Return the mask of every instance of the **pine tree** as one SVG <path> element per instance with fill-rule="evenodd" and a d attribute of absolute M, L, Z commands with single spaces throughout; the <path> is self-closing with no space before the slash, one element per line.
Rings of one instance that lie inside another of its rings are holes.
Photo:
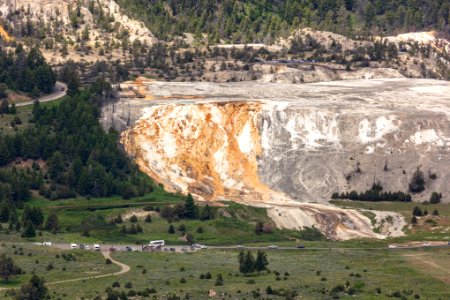
<path fill-rule="evenodd" d="M 34 237 L 36 236 L 35 229 L 33 224 L 29 219 L 26 223 L 24 230 L 21 235 L 21 237 L 30 238 L 30 237 Z"/>
<path fill-rule="evenodd" d="M 175 233 L 175 229 L 173 225 L 171 223 L 168 229 L 168 233 L 170 234 L 174 234 Z"/>
<path fill-rule="evenodd" d="M 59 220 L 57 215 L 56 212 L 50 212 L 50 213 L 47 218 L 44 226 L 45 230 L 52 231 L 50 232 L 56 233 L 60 228 Z"/>
<path fill-rule="evenodd" d="M 255 264 L 255 268 L 258 272 L 266 270 L 269 263 L 266 255 L 264 251 L 258 250 L 256 259 Z"/>
<path fill-rule="evenodd" d="M 239 271 L 245 275 L 246 275 L 253 272 L 255 269 L 255 260 L 251 252 L 249 251 L 241 251 L 239 255 Z"/>
<path fill-rule="evenodd" d="M 193 198 L 190 192 L 186 198 L 184 207 L 185 211 L 185 217 L 189 219 L 195 219 L 197 216 L 197 207 Z"/>
<path fill-rule="evenodd" d="M 207 203 L 203 209 L 202 208 L 200 219 L 203 220 L 209 220 L 214 219 L 214 214 L 212 209 Z"/>

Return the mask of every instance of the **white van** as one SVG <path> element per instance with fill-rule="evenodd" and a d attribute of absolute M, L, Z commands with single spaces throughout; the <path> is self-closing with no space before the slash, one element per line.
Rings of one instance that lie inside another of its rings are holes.
<path fill-rule="evenodd" d="M 153 247 L 159 246 L 163 246 L 165 245 L 165 241 L 163 240 L 154 240 L 156 241 L 151 241 L 149 242 L 149 246 L 155 246 Z"/>
<path fill-rule="evenodd" d="M 98 244 L 94 244 L 94 250 L 96 251 L 100 251 L 100 245 Z"/>
<path fill-rule="evenodd" d="M 52 246 L 52 242 L 43 242 L 43 246 Z"/>
<path fill-rule="evenodd" d="M 70 247 L 71 250 L 79 248 L 77 247 L 79 246 L 75 243 L 72 243 L 71 242 Z"/>

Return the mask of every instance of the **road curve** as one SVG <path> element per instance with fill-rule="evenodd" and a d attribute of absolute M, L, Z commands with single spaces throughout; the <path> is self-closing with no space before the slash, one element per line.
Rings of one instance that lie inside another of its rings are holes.
<path fill-rule="evenodd" d="M 39 102 L 42 103 L 48 102 L 52 101 L 57 100 L 63 97 L 67 94 L 67 86 L 65 83 L 57 81 L 53 89 L 53 90 L 50 94 L 44 95 L 38 98 Z M 34 104 L 34 99 L 33 101 L 29 101 L 18 103 L 16 103 L 16 107 L 18 107 L 30 105 Z"/>
<path fill-rule="evenodd" d="M 127 265 L 111 258 L 110 253 L 111 252 L 107 251 L 103 252 L 102 253 L 105 258 L 106 259 L 110 259 L 112 263 L 113 263 L 121 267 L 121 270 L 117 272 L 99 275 L 86 277 L 77 278 L 65 280 L 57 281 L 46 283 L 46 285 L 52 285 L 66 283 L 80 281 L 85 280 L 102 278 L 107 277 L 120 275 L 128 272 L 131 268 Z"/>

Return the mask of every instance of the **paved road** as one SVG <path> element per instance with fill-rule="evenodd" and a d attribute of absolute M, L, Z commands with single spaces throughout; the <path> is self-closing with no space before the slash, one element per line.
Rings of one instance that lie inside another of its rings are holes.
<path fill-rule="evenodd" d="M 272 249 L 267 246 L 261 246 L 257 247 L 232 245 L 228 246 L 208 246 L 208 249 L 225 250 L 240 250 L 244 249 L 253 250 L 269 250 L 273 251 L 290 250 L 302 251 L 303 250 L 332 251 L 343 251 L 347 250 L 351 251 L 355 250 L 382 251 L 388 250 L 393 251 L 399 250 L 416 249 L 439 248 L 450 248 L 450 245 L 442 243 L 443 244 L 425 246 L 421 244 L 417 245 L 398 245 L 393 248 L 385 247 L 373 247 L 367 248 L 361 247 L 357 248 L 329 247 L 307 247 L 303 248 L 291 247 L 284 247 L 280 246 Z M 127 251 L 127 246 L 133 251 L 142 252 L 145 245 L 121 244 L 100 244 L 101 252 L 108 251 L 113 248 L 117 251 Z M 165 245 L 162 249 L 162 251 L 169 252 L 175 252 L 180 253 L 184 252 L 205 251 L 198 248 L 193 249 L 189 246 L 185 245 Z M 51 246 L 66 250 L 70 249 L 70 243 L 53 243 Z M 85 244 L 90 246 L 93 250 L 93 245 L 89 244 Z"/>
<path fill-rule="evenodd" d="M 39 102 L 43 103 L 52 101 L 57 100 L 65 96 L 67 92 L 67 85 L 63 83 L 58 81 L 56 83 L 52 93 L 42 96 L 38 98 Z M 18 107 L 30 105 L 34 104 L 34 99 L 33 101 L 29 101 L 18 103 L 15 105 Z"/>

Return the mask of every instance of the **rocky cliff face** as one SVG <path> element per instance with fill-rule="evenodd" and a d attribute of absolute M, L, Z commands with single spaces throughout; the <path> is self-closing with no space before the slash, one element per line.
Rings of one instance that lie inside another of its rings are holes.
<path fill-rule="evenodd" d="M 380 182 L 386 191 L 407 191 L 409 180 L 418 166 L 426 175 L 426 191 L 413 197 L 425 201 L 434 190 L 443 193 L 445 201 L 450 198 L 450 190 L 447 186 L 450 143 L 449 114 L 450 86 L 447 82 L 429 81 L 392 80 L 388 81 L 360 81 L 303 85 L 271 85 L 267 87 L 257 84 L 244 86 L 239 84 L 218 86 L 210 85 L 208 91 L 202 89 L 206 99 L 197 103 L 168 103 L 144 108 L 144 114 L 134 127 L 124 133 L 122 140 L 128 152 L 134 155 L 143 168 L 172 191 L 189 192 L 204 200 L 227 199 L 243 201 L 284 201 L 285 197 L 300 201 L 327 202 L 333 192 L 360 191 L 368 190 L 374 182 Z M 223 94 L 234 92 L 239 94 L 248 89 L 249 93 L 243 101 L 213 101 L 214 93 Z M 170 88 L 180 97 L 181 88 L 175 84 L 155 87 L 155 89 Z M 266 100 L 254 101 L 264 93 Z M 427 178 L 429 173 L 436 174 L 436 179 Z M 279 100 L 272 99 L 279 92 Z"/>
<path fill-rule="evenodd" d="M 327 203 L 333 192 L 367 191 L 374 182 L 379 182 L 386 191 L 407 191 L 413 172 L 419 167 L 425 173 L 426 191 L 414 196 L 414 200 L 428 200 L 432 191 L 441 192 L 446 203 L 450 200 L 449 176 L 450 154 L 450 83 L 437 81 L 396 79 L 392 80 L 339 82 L 301 85 L 263 84 L 200 84 L 156 83 L 147 87 L 155 102 L 141 101 L 132 110 L 141 112 L 136 123 L 122 134 L 122 141 L 127 152 L 133 155 L 141 168 L 171 191 L 194 194 L 200 200 L 228 199 L 245 203 L 275 205 L 294 205 L 304 213 L 313 212 L 311 218 L 333 237 L 350 235 L 351 230 L 362 232 L 371 227 L 363 217 L 329 208 L 296 203 L 309 201 Z M 307 226 L 307 218 L 299 218 L 293 227 Z M 281 209 L 288 220 L 295 209 L 286 211 L 285 207 Z M 200 95 L 205 97 L 201 100 L 186 100 Z M 120 110 L 114 109 L 116 117 L 120 119 Z M 104 111 L 104 122 L 108 119 L 108 110 Z M 430 179 L 428 174 L 437 174 L 437 179 Z M 285 221 L 279 219 L 280 226 L 285 226 Z M 170 100 L 171 95 L 179 100 Z"/>

